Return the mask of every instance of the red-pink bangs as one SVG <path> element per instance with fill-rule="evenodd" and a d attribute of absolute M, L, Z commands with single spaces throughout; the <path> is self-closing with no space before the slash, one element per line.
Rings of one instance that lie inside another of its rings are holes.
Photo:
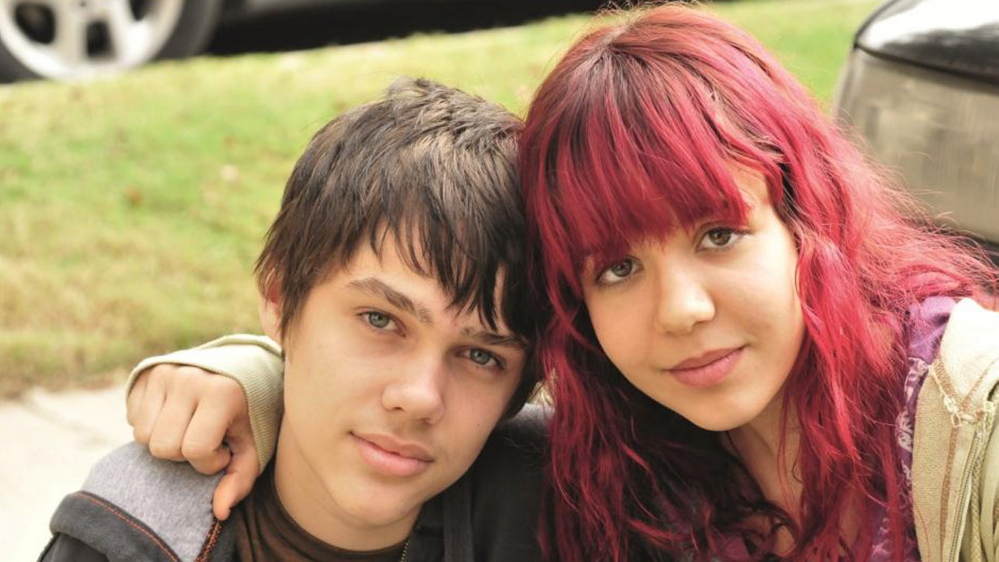
<path fill-rule="evenodd" d="M 588 74 L 585 91 L 573 93 L 571 104 L 562 99 L 546 108 L 534 108 L 548 127 L 535 139 L 545 158 L 537 158 L 542 169 L 526 183 L 528 203 L 549 265 L 578 296 L 578 273 L 588 257 L 601 265 L 623 256 L 635 241 L 663 238 L 677 228 L 694 228 L 705 218 L 736 224 L 744 222 L 747 206 L 733 173 L 733 165 L 758 169 L 771 182 L 780 182 L 777 159 L 759 148 L 738 129 L 727 123 L 707 86 L 681 69 L 659 69 L 649 72 L 647 61 L 626 57 L 606 65 L 599 58 L 585 69 Z M 649 85 L 639 90 L 634 84 Z"/>

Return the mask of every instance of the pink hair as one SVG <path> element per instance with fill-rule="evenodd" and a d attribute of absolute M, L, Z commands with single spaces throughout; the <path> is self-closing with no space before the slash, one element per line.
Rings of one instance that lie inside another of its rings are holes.
<path fill-rule="evenodd" d="M 961 242 L 933 230 L 911 199 L 895 188 L 833 126 L 802 87 L 747 34 L 703 12 L 677 5 L 639 11 L 627 22 L 594 30 L 573 46 L 542 84 L 530 109 L 522 142 L 521 166 L 531 228 L 544 260 L 543 284 L 555 310 L 540 349 L 556 407 L 551 427 L 550 508 L 543 525 L 547 556 L 565 562 L 656 559 L 665 554 L 732 558 L 731 541 L 747 539 L 752 558 L 766 555 L 775 533 L 749 529 L 748 516 L 764 514 L 773 526 L 791 529 L 796 543 L 790 558 L 838 559 L 844 547 L 840 528 L 848 508 L 862 524 L 859 538 L 846 548 L 864 558 L 874 535 L 869 523 L 880 505 L 888 511 L 892 546 L 901 545 L 911 518 L 894 437 L 894 421 L 902 406 L 902 379 L 906 371 L 907 309 L 932 295 L 981 296 L 981 287 L 994 284 L 994 272 Z M 795 236 L 799 254 L 798 284 L 806 325 L 806 339 L 784 391 L 784 411 L 800 411 L 801 443 L 795 468 L 804 486 L 795 517 L 767 502 L 741 463 L 722 446 L 718 435 L 701 429 L 653 401 L 629 384 L 599 349 L 582 301 L 579 274 L 584 259 L 619 256 L 632 242 L 690 225 L 709 212 L 740 216 L 745 210 L 730 167 L 733 162 L 760 172 L 765 179 L 776 211 Z M 905 553 L 895 547 L 893 557 L 899 561 Z"/>

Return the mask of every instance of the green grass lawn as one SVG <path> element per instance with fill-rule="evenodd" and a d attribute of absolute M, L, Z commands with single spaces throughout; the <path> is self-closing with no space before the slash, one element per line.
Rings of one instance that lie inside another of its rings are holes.
<path fill-rule="evenodd" d="M 455 35 L 423 35 L 399 40 L 297 53 L 201 59 L 153 66 L 116 79 L 84 84 L 35 83 L 0 88 L 0 395 L 13 395 L 36 383 L 51 388 L 100 385 L 116 379 L 144 355 L 188 346 L 230 331 L 258 331 L 251 268 L 262 236 L 278 205 L 285 177 L 312 133 L 337 113 L 373 97 L 399 75 L 421 75 L 463 88 L 522 113 L 541 78 L 571 41 L 591 24 L 588 18 L 576 15 L 519 27 Z M 854 31 L 876 0 L 752 0 L 708 7 L 756 35 L 826 103 Z"/>

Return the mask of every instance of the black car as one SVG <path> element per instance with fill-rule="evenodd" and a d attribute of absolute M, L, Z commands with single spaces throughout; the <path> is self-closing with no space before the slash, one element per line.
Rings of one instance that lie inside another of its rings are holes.
<path fill-rule="evenodd" d="M 157 59 L 184 58 L 201 52 L 213 37 L 220 25 L 253 20 L 256 39 L 266 40 L 271 29 L 268 24 L 291 12 L 337 4 L 349 8 L 376 7 L 379 11 L 378 18 L 406 18 L 404 7 L 411 10 L 420 3 L 413 0 L 0 0 L 0 83 L 36 78 L 70 80 L 121 72 Z M 509 0 L 426 0 L 426 9 L 432 14 L 452 17 L 458 11 L 485 6 L 488 11 L 499 13 L 509 4 Z M 594 8 L 598 0 L 539 0 L 546 5 L 555 4 L 584 9 Z"/>
<path fill-rule="evenodd" d="M 882 4 L 857 32 L 853 49 L 842 76 L 835 104 L 837 115 L 852 127 L 877 159 L 900 172 L 906 184 L 940 216 L 945 225 L 969 232 L 996 248 L 999 243 L 999 0 L 892 0 Z"/>
<path fill-rule="evenodd" d="M 117 73 L 159 59 L 182 58 L 198 54 L 215 37 L 220 27 L 242 27 L 247 34 L 239 39 L 260 45 L 276 39 L 279 44 L 288 44 L 287 33 L 282 30 L 290 18 L 309 22 L 296 44 L 315 46 L 315 41 L 309 39 L 310 29 L 320 29 L 331 40 L 356 36 L 367 37 L 370 30 L 359 29 L 337 19 L 348 12 L 360 23 L 374 18 L 372 29 L 382 27 L 395 37 L 431 22 L 435 29 L 462 29 L 465 21 L 484 23 L 488 26 L 572 11 L 589 11 L 597 8 L 603 0 L 0 0 L 0 83 L 31 79 L 72 80 Z M 326 8 L 335 5 L 344 10 L 340 15 Z M 319 8 L 305 14 L 307 8 Z"/>
<path fill-rule="evenodd" d="M 76 79 L 117 72 L 146 63 L 157 58 L 180 58 L 196 54 L 206 45 L 220 20 L 273 11 L 294 9 L 350 0 L 0 0 L 0 82 L 37 78 L 60 79 Z"/>

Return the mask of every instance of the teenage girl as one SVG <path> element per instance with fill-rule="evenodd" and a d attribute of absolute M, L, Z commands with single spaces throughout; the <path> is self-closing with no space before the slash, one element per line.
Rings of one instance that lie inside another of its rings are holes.
<path fill-rule="evenodd" d="M 940 560 L 995 559 L 999 444 L 990 444 L 994 387 L 999 376 L 999 320 L 972 299 L 994 307 L 995 270 L 961 242 L 931 229 L 914 204 L 856 151 L 795 80 L 748 35 L 702 11 L 669 5 L 633 13 L 627 21 L 595 30 L 573 45 L 540 87 L 528 115 L 520 154 L 524 189 L 554 314 L 541 345 L 555 405 L 551 427 L 550 512 L 543 525 L 549 558 L 566 562 L 602 560 L 783 558 L 817 560 Z"/>

